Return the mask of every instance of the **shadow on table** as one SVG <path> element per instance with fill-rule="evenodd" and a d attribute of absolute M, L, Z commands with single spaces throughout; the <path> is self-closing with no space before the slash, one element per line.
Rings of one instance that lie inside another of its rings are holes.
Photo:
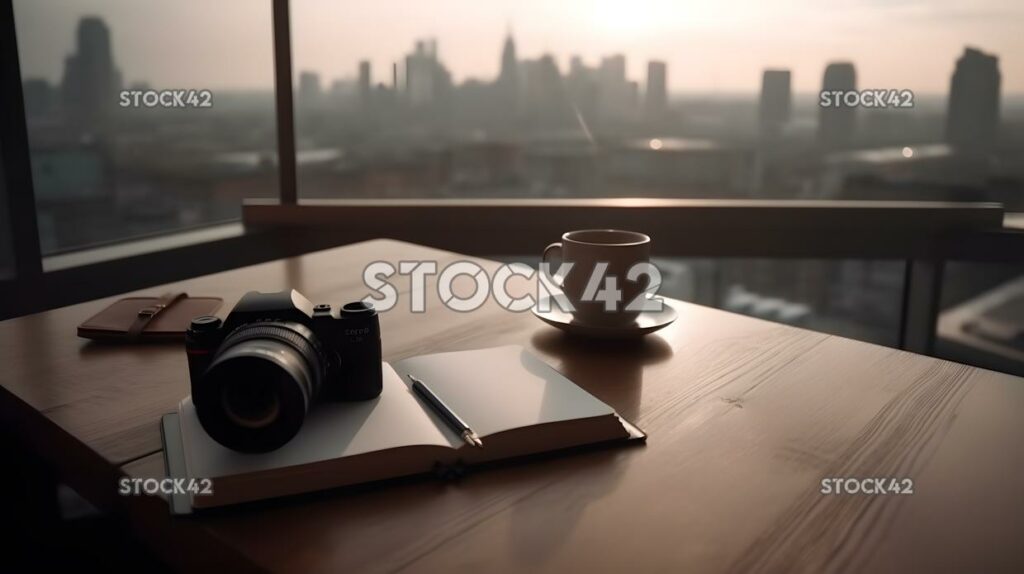
<path fill-rule="evenodd" d="M 600 501 L 616 489 L 635 451 L 628 446 L 566 457 L 557 464 L 558 480 L 521 501 L 513 509 L 510 532 L 514 558 L 526 569 L 543 564 L 558 553 L 560 548 L 581 529 L 590 529 L 594 525 L 584 519 L 587 512 L 599 512 Z M 667 360 L 674 353 L 668 343 L 659 336 L 650 336 L 637 340 L 615 341 L 589 340 L 571 336 L 554 329 L 544 329 L 535 333 L 531 340 L 533 347 L 546 356 L 561 373 L 614 408 L 623 417 L 632 421 L 638 416 L 641 402 L 644 367 Z M 594 532 L 589 531 L 584 536 L 593 536 Z M 608 532 L 609 540 L 614 538 L 613 533 Z M 626 527 L 618 524 L 612 528 Z"/>
<path fill-rule="evenodd" d="M 551 328 L 536 331 L 531 340 L 532 346 L 555 361 L 554 366 L 564 375 L 577 384 L 613 407 L 623 417 L 633 420 L 639 412 L 644 367 L 664 361 L 674 354 L 668 343 L 656 334 L 633 340 L 593 340 L 576 337 Z"/>

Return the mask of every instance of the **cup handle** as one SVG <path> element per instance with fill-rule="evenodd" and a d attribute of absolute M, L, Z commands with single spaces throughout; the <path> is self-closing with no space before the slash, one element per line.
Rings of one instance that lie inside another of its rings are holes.
<path fill-rule="evenodd" d="M 551 258 L 553 257 L 559 260 L 559 263 L 562 259 L 562 242 L 555 242 L 547 246 L 542 253 L 542 262 L 551 264 Z M 550 273 L 546 273 L 547 276 L 556 286 L 561 287 L 561 285 L 555 276 L 551 275 Z"/>

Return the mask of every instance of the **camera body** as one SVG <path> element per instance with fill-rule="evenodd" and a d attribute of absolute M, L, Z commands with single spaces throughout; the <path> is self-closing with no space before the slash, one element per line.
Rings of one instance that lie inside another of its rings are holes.
<path fill-rule="evenodd" d="M 354 401 L 375 399 L 382 390 L 381 348 L 379 318 L 371 305 L 360 302 L 349 303 L 336 310 L 325 304 L 315 306 L 295 290 L 276 293 L 251 292 L 242 297 L 223 322 L 211 315 L 194 318 L 186 335 L 186 345 L 193 403 L 201 424 L 210 436 L 223 445 L 242 452 L 265 452 L 282 446 L 298 432 L 308 410 L 318 401 Z"/>

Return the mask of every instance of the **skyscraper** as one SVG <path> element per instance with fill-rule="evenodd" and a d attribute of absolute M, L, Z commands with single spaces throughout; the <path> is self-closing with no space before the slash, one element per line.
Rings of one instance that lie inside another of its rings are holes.
<path fill-rule="evenodd" d="M 358 76 L 358 91 L 359 105 L 366 108 L 370 103 L 370 97 L 372 84 L 371 67 L 371 63 L 366 60 L 359 61 Z"/>
<path fill-rule="evenodd" d="M 54 107 L 54 89 L 47 80 L 36 78 L 24 79 L 23 86 L 24 104 L 26 117 L 31 119 L 47 117 L 51 115 Z"/>
<path fill-rule="evenodd" d="M 627 117 L 632 110 L 630 109 L 631 91 L 626 78 L 626 60 L 624 55 L 618 54 L 603 58 L 597 73 L 598 95 L 601 118 L 615 120 Z"/>
<path fill-rule="evenodd" d="M 495 84 L 498 105 L 502 106 L 506 112 L 511 112 L 513 117 L 519 108 L 518 101 L 520 90 L 519 67 L 514 40 L 510 32 L 506 37 L 502 50 L 499 75 Z"/>
<path fill-rule="evenodd" d="M 842 97 L 832 99 L 833 106 L 819 108 L 818 143 L 827 150 L 841 149 L 848 146 L 855 136 L 857 118 L 856 108 L 842 105 Z M 822 91 L 833 92 L 847 92 L 856 90 L 856 72 L 853 64 L 849 62 L 835 62 L 828 65 L 825 70 L 822 87 Z"/>
<path fill-rule="evenodd" d="M 523 109 L 527 122 L 546 127 L 552 127 L 570 125 L 574 120 L 570 102 L 557 63 L 551 55 L 546 54 L 535 60 L 522 61 L 523 81 Z"/>
<path fill-rule="evenodd" d="M 405 73 L 406 77 L 405 90 L 409 104 L 414 107 L 419 107 L 437 103 L 442 95 L 450 86 L 451 81 L 449 72 L 441 64 L 438 59 L 436 39 L 416 41 L 414 52 L 406 57 L 405 64 Z"/>
<path fill-rule="evenodd" d="M 322 92 L 320 77 L 317 73 L 310 71 L 302 71 L 299 76 L 299 96 L 300 102 L 306 105 L 314 105 L 319 102 Z"/>
<path fill-rule="evenodd" d="M 778 70 L 768 69 L 763 72 L 759 113 L 761 137 L 772 138 L 777 137 L 781 132 L 784 125 L 789 121 L 791 114 L 791 74 L 789 70 Z"/>
<path fill-rule="evenodd" d="M 102 129 L 110 112 L 117 104 L 117 94 L 121 88 L 121 74 L 113 63 L 110 32 L 104 21 L 97 17 L 84 17 L 79 20 L 77 31 L 76 52 L 66 58 L 62 86 L 62 102 L 70 123 L 79 129 L 91 131 Z"/>
<path fill-rule="evenodd" d="M 598 108 L 599 92 L 597 84 L 597 71 L 593 68 L 586 65 L 580 56 L 573 55 L 570 60 L 570 67 L 565 79 L 566 92 L 574 108 L 574 112 L 579 114 L 583 121 L 589 124 L 595 120 Z"/>
<path fill-rule="evenodd" d="M 503 45 L 498 83 L 515 87 L 518 80 L 518 65 L 514 40 L 510 32 L 506 37 Z"/>
<path fill-rule="evenodd" d="M 667 109 L 667 65 L 661 61 L 650 61 L 648 64 L 646 92 L 645 97 L 645 111 L 648 118 L 656 119 L 664 115 Z"/>
<path fill-rule="evenodd" d="M 634 110 L 640 107 L 640 85 L 638 81 L 627 81 L 626 86 L 626 103 L 629 110 Z"/>
<path fill-rule="evenodd" d="M 999 120 L 1000 92 L 1001 77 L 996 56 L 983 53 L 977 49 L 968 47 L 958 60 L 951 81 L 946 128 L 946 140 L 960 151 L 986 151 L 993 145 L 997 132 Z"/>

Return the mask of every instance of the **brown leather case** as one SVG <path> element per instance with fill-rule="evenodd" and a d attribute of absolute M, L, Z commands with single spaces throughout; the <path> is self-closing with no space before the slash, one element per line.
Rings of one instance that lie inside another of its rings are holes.
<path fill-rule="evenodd" d="M 192 319 L 198 316 L 214 314 L 222 303 L 222 299 L 213 297 L 190 297 L 184 293 L 169 293 L 159 297 L 131 297 L 120 299 L 78 326 L 78 336 L 89 339 L 122 342 L 177 341 L 184 340 L 185 333 Z"/>

